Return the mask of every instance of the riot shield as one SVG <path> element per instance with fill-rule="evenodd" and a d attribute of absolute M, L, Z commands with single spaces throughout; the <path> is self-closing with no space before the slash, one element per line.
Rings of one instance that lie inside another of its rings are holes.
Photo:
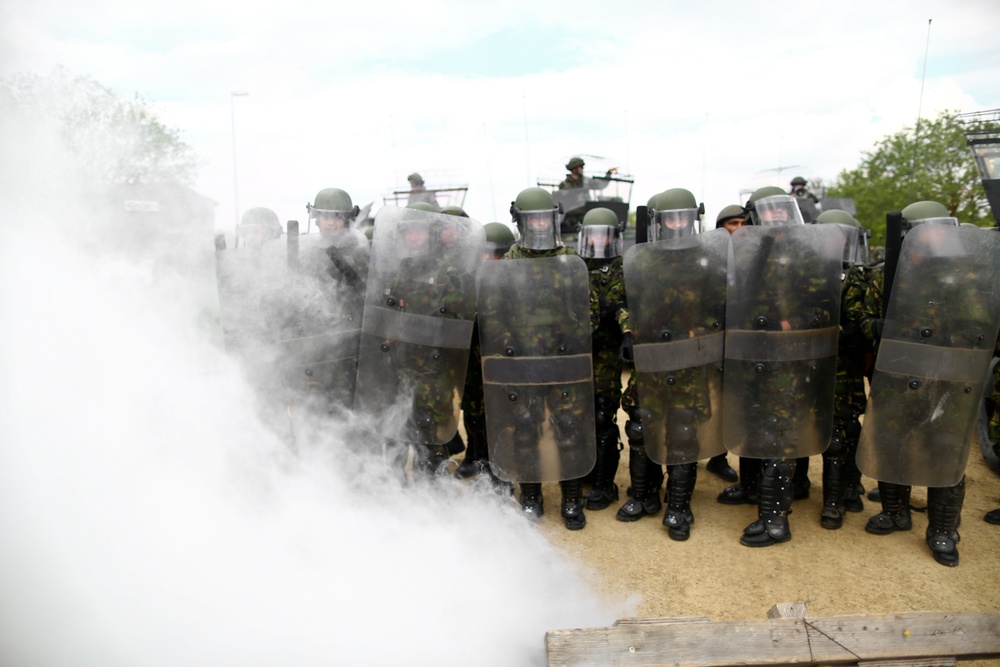
<path fill-rule="evenodd" d="M 634 337 L 634 370 L 641 403 L 640 412 L 647 453 L 657 463 L 669 465 L 689 463 L 724 452 L 721 414 L 727 259 L 730 236 L 728 231 L 721 229 L 703 234 L 633 246 L 625 255 L 624 266 L 630 321 Z"/>
<path fill-rule="evenodd" d="M 419 444 L 440 445 L 450 441 L 456 432 L 476 308 L 475 275 L 484 253 L 485 237 L 481 224 L 475 220 L 412 209 L 383 207 L 376 216 L 362 327 L 355 407 L 370 418 L 376 433 L 385 438 Z"/>
<path fill-rule="evenodd" d="M 580 478 L 590 472 L 596 462 L 596 441 L 588 276 L 585 262 L 575 254 L 551 257 L 487 262 L 481 267 L 478 281 L 480 338 L 490 463 L 501 479 L 520 482 L 548 482 Z"/>
<path fill-rule="evenodd" d="M 974 228 L 927 224 L 915 228 L 904 237 L 877 358 L 857 455 L 858 465 L 865 474 L 882 481 L 921 486 L 943 487 L 957 484 L 964 473 L 1000 323 L 1000 292 L 996 288 L 1000 274 L 1000 234 Z"/>
<path fill-rule="evenodd" d="M 766 459 L 807 457 L 826 450 L 832 431 L 844 237 L 840 230 L 830 225 L 791 225 L 771 227 L 744 227 L 732 234 L 732 254 L 728 274 L 724 384 L 723 438 L 727 449 L 741 457 Z"/>
<path fill-rule="evenodd" d="M 249 360 L 257 360 L 264 366 L 273 363 L 275 352 L 273 344 L 277 323 L 272 306 L 275 294 L 275 286 L 285 273 L 284 248 L 280 242 L 272 241 L 260 246 L 240 246 L 228 249 L 223 248 L 216 251 L 216 271 L 220 310 L 220 320 L 227 350 Z"/>
<path fill-rule="evenodd" d="M 290 402 L 327 413 L 350 409 L 353 405 L 368 259 L 368 242 L 360 232 L 349 228 L 329 234 L 318 233 L 289 238 L 288 270 L 280 284 L 278 341 L 279 353 L 278 363 Z"/>

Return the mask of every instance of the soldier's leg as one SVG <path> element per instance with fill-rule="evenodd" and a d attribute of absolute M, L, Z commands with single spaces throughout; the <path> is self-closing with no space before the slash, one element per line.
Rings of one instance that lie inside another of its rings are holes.
<path fill-rule="evenodd" d="M 586 508 L 593 510 L 605 509 L 610 503 L 618 500 L 618 488 L 614 481 L 620 459 L 619 435 L 613 412 L 618 405 L 608 395 L 598 394 L 595 398 L 595 415 L 597 446 L 597 457 L 591 480 L 592 489 L 586 494 Z"/>
<path fill-rule="evenodd" d="M 739 477 L 736 471 L 729 465 L 726 453 L 722 453 L 709 459 L 706 465 L 706 469 L 719 477 L 725 481 L 730 483 L 734 483 L 738 481 Z"/>
<path fill-rule="evenodd" d="M 541 483 L 520 483 L 520 505 L 525 515 L 532 519 L 537 519 L 544 515 L 543 499 L 541 489 Z"/>
<path fill-rule="evenodd" d="M 562 501 L 561 514 L 564 519 L 565 527 L 570 530 L 579 530 L 585 527 L 586 523 L 586 517 L 583 510 L 582 487 L 582 479 L 574 479 L 560 482 L 562 494 Z"/>
<path fill-rule="evenodd" d="M 735 505 L 746 504 L 757 504 L 761 464 L 761 460 L 739 457 L 739 482 L 724 489 L 717 498 L 718 503 Z"/>
<path fill-rule="evenodd" d="M 846 511 L 844 503 L 844 491 L 846 479 L 846 468 L 844 440 L 841 429 L 835 426 L 833 436 L 827 449 L 822 456 L 823 463 L 822 482 L 823 505 L 821 510 L 820 519 L 821 527 L 829 529 L 838 529 L 842 526 L 843 516 Z"/>
<path fill-rule="evenodd" d="M 659 500 L 658 485 L 653 491 L 650 486 L 650 477 L 654 465 L 647 456 L 638 408 L 630 411 L 630 417 L 626 422 L 625 431 L 629 446 L 629 469 L 632 492 L 632 497 L 619 508 L 616 517 L 619 521 L 633 522 L 648 514 L 658 512 L 662 505 Z"/>
<path fill-rule="evenodd" d="M 792 483 L 793 493 L 793 500 L 809 499 L 810 494 L 811 483 L 808 477 L 809 461 L 809 457 L 796 458 Z"/>
<path fill-rule="evenodd" d="M 866 524 L 865 530 L 870 533 L 878 535 L 885 535 L 898 531 L 906 531 L 911 530 L 912 524 L 909 501 L 910 497 L 911 487 L 907 485 L 901 485 L 879 481 L 878 486 L 882 508 L 881 512 L 871 517 Z"/>
<path fill-rule="evenodd" d="M 473 477 L 482 471 L 482 462 L 487 459 L 485 432 L 485 414 L 481 412 L 477 414 L 471 410 L 463 410 L 463 423 L 466 429 L 467 439 L 466 453 L 463 461 L 458 467 L 455 474 L 456 478 L 463 479 Z"/>
<path fill-rule="evenodd" d="M 690 507 L 690 503 L 697 477 L 697 462 L 668 466 L 667 499 L 667 507 L 662 524 L 668 527 L 668 534 L 671 539 L 682 541 L 687 540 L 690 535 L 690 527 L 694 522 L 694 517 Z"/>
<path fill-rule="evenodd" d="M 795 462 L 776 459 L 763 460 L 760 481 L 758 507 L 758 519 L 746 527 L 740 541 L 744 546 L 755 547 L 764 547 L 788 541 L 791 537 L 790 528 L 787 517 L 792 501 L 792 491 L 791 484 Z"/>
<path fill-rule="evenodd" d="M 864 508 L 862 497 L 865 488 L 861 484 L 861 478 L 862 474 L 856 462 L 856 457 L 861 427 L 857 414 L 845 425 L 844 431 L 845 437 L 844 448 L 845 470 L 844 493 L 844 504 L 847 512 L 861 512 Z"/>
<path fill-rule="evenodd" d="M 939 563 L 951 567 L 959 565 L 959 556 L 956 545 L 959 540 L 957 531 L 965 494 L 965 476 L 958 484 L 951 487 L 928 487 L 928 526 L 925 537 L 935 559 Z"/>

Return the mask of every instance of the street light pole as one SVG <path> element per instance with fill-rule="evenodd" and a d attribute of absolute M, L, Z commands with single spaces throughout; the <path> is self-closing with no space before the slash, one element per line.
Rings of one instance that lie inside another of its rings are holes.
<path fill-rule="evenodd" d="M 236 227 L 236 232 L 238 235 L 239 217 L 238 190 L 237 167 L 236 139 L 235 116 L 235 98 L 250 95 L 245 91 L 230 91 L 231 113 L 232 149 L 234 192 L 234 215 Z"/>

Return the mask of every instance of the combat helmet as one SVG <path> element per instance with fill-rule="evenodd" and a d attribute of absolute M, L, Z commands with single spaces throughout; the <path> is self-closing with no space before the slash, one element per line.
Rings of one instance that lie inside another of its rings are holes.
<path fill-rule="evenodd" d="M 590 210 L 584 216 L 578 238 L 577 251 L 580 256 L 586 259 L 609 259 L 621 256 L 622 252 L 623 240 L 620 223 L 616 214 L 608 208 L 599 207 Z"/>
<path fill-rule="evenodd" d="M 717 216 L 716 225 L 716 229 L 723 228 L 726 221 L 736 218 L 741 218 L 745 219 L 747 215 L 746 210 L 742 206 L 734 204 L 724 207 Z"/>
<path fill-rule="evenodd" d="M 515 240 L 513 233 L 508 225 L 498 222 L 491 222 L 484 225 L 484 230 L 486 238 L 486 254 L 494 256 L 503 255 L 513 244 Z"/>
<path fill-rule="evenodd" d="M 360 212 L 360 208 L 353 203 L 349 194 L 344 190 L 337 188 L 326 188 L 317 193 L 313 204 L 306 203 L 310 221 L 314 219 L 318 221 L 320 217 L 337 219 L 342 220 L 345 228 L 350 226 Z"/>
<path fill-rule="evenodd" d="M 672 188 L 655 195 L 650 201 L 652 224 L 650 230 L 650 241 L 656 241 L 671 238 L 691 236 L 699 232 L 699 226 L 700 214 L 704 212 L 704 206 L 698 204 L 693 194 L 688 190 L 681 188 Z"/>
<path fill-rule="evenodd" d="M 585 162 L 582 158 L 578 156 L 573 156 L 564 167 L 569 171 L 571 171 L 576 168 L 585 166 Z"/>
<path fill-rule="evenodd" d="M 556 248 L 562 244 L 559 234 L 561 212 L 561 208 L 557 207 L 550 192 L 540 187 L 530 187 L 521 191 L 511 205 L 512 220 L 517 226 L 520 233 L 519 245 L 525 248 L 540 250 Z"/>
<path fill-rule="evenodd" d="M 869 231 L 865 229 L 849 212 L 837 209 L 831 209 L 821 213 L 816 220 L 816 224 L 835 224 L 841 227 L 845 235 L 845 242 L 843 260 L 845 264 L 861 265 L 870 263 L 870 252 L 868 244 Z"/>
<path fill-rule="evenodd" d="M 795 198 L 787 194 L 783 189 L 773 186 L 766 186 L 754 191 L 748 200 L 746 208 L 750 215 L 753 225 L 774 226 L 805 224 L 802 215 Z"/>
<path fill-rule="evenodd" d="M 904 235 L 906 231 L 920 224 L 943 224 L 951 226 L 958 226 L 958 219 L 953 216 L 943 204 L 930 200 L 922 200 L 910 204 L 901 211 L 903 218 L 902 227 Z"/>
<path fill-rule="evenodd" d="M 243 239 L 246 245 L 260 245 L 265 242 L 280 237 L 282 232 L 281 224 L 277 215 L 272 209 L 261 207 L 256 207 L 248 210 L 242 215 L 240 223 L 237 229 L 238 236 Z"/>

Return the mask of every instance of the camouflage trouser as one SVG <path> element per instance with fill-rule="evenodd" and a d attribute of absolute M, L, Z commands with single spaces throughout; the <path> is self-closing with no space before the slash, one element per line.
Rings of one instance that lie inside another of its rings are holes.
<path fill-rule="evenodd" d="M 622 388 L 621 383 L 622 367 L 618 350 L 600 349 L 593 352 L 593 366 L 595 389 L 595 394 L 599 403 L 603 403 L 607 405 L 606 411 L 610 413 L 610 421 L 617 429 L 617 407 L 622 399 Z"/>
<path fill-rule="evenodd" d="M 489 460 L 483 388 L 481 373 L 471 374 L 467 375 L 462 401 L 463 423 L 466 431 L 468 452 L 467 457 L 471 455 L 471 460 Z"/>
<path fill-rule="evenodd" d="M 1000 362 L 994 367 L 993 378 L 992 391 L 986 399 L 986 404 L 989 434 L 990 440 L 995 443 L 1000 443 L 1000 409 L 997 408 L 1000 406 Z"/>

